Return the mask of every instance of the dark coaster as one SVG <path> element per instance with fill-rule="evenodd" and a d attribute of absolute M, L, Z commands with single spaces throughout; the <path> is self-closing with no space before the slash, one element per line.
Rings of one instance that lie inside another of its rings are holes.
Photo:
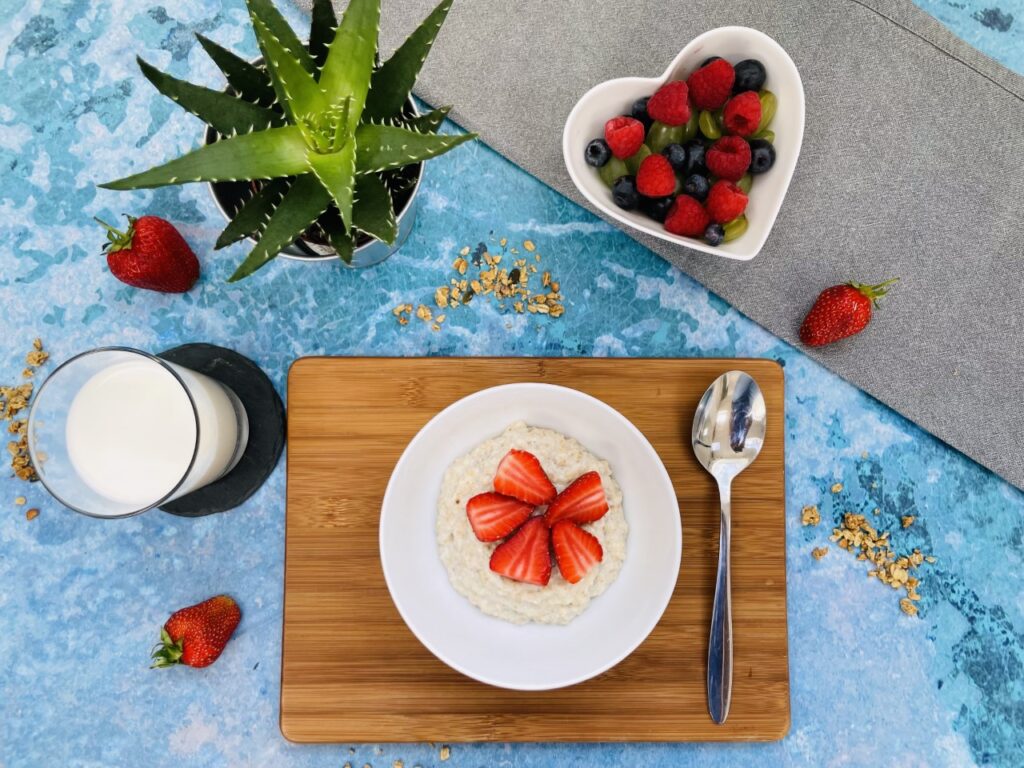
<path fill-rule="evenodd" d="M 163 511 L 180 516 L 195 517 L 227 511 L 240 505 L 257 491 L 273 471 L 282 453 L 285 442 L 285 410 L 282 401 L 268 376 L 250 359 L 232 350 L 204 342 L 184 345 L 159 353 L 159 357 L 206 375 L 225 384 L 238 396 L 245 408 L 249 424 L 249 435 L 246 449 L 238 463 L 227 475 L 204 487 L 160 507 Z"/>

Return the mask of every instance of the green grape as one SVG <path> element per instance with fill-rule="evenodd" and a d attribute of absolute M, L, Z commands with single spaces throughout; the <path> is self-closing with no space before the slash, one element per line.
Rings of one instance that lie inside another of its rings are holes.
<path fill-rule="evenodd" d="M 685 130 L 685 126 L 669 126 L 656 120 L 648 131 L 646 139 L 646 143 L 652 153 L 659 153 L 668 145 L 674 143 L 682 143 Z"/>
<path fill-rule="evenodd" d="M 715 140 L 721 137 L 721 129 L 711 112 L 704 110 L 700 112 L 699 123 L 700 132 L 708 139 Z"/>
<path fill-rule="evenodd" d="M 625 160 L 626 166 L 630 175 L 636 175 L 637 172 L 641 163 L 644 159 L 652 154 L 651 150 L 646 144 L 642 144 L 639 150 L 633 155 Z"/>
<path fill-rule="evenodd" d="M 613 186 L 614 182 L 619 178 L 630 174 L 625 162 L 620 158 L 612 157 L 605 165 L 598 169 L 598 173 L 605 184 L 609 187 Z"/>
<path fill-rule="evenodd" d="M 745 215 L 741 214 L 739 217 L 723 225 L 724 235 L 723 242 L 728 242 L 734 240 L 742 235 L 748 229 L 748 222 Z"/>
<path fill-rule="evenodd" d="M 763 90 L 759 93 L 762 115 L 756 134 L 764 131 L 770 124 L 777 110 L 778 105 L 776 96 L 771 91 Z"/>

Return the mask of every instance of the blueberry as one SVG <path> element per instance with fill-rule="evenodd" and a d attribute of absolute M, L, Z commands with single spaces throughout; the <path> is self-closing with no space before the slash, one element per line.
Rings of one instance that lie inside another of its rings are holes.
<path fill-rule="evenodd" d="M 735 77 L 733 89 L 733 93 L 738 93 L 746 91 L 758 91 L 763 88 L 766 78 L 766 71 L 764 66 L 759 60 L 748 59 L 742 61 L 735 65 Z"/>
<path fill-rule="evenodd" d="M 669 210 L 674 202 L 674 196 L 657 198 L 642 198 L 640 202 L 641 209 L 645 214 L 659 222 L 664 222 Z"/>
<path fill-rule="evenodd" d="M 685 146 L 687 159 L 684 173 L 688 176 L 692 174 L 700 174 L 707 175 L 708 171 L 705 162 L 705 145 L 700 141 L 696 139 L 689 141 Z"/>
<path fill-rule="evenodd" d="M 681 145 L 677 143 L 672 143 L 664 147 L 661 154 L 667 158 L 671 166 L 677 171 L 685 171 L 687 159 L 687 153 L 685 148 Z"/>
<path fill-rule="evenodd" d="M 611 153 L 608 145 L 604 139 L 599 138 L 593 140 L 587 144 L 585 151 L 585 159 L 588 164 L 595 167 L 601 167 L 605 165 L 611 157 Z"/>
<path fill-rule="evenodd" d="M 624 209 L 631 210 L 637 207 L 639 200 L 639 196 L 637 192 L 634 177 L 630 176 L 622 176 L 616 180 L 612 187 L 612 194 L 615 204 Z"/>
<path fill-rule="evenodd" d="M 775 149 L 771 142 L 764 139 L 753 139 L 750 141 L 751 157 L 751 161 L 748 171 L 753 175 L 764 173 L 772 167 L 776 158 L 776 154 Z"/>
<path fill-rule="evenodd" d="M 699 67 L 700 69 L 712 62 L 722 58 L 718 56 L 711 56 L 702 61 Z"/>
<path fill-rule="evenodd" d="M 701 202 L 704 202 L 710 190 L 710 182 L 704 175 L 694 174 L 688 177 L 685 182 L 683 188 L 683 192 Z"/>
<path fill-rule="evenodd" d="M 650 97 L 648 96 L 636 100 L 633 104 L 631 110 L 631 116 L 644 124 L 645 131 L 650 128 L 653 122 L 647 111 L 647 107 Z"/>
<path fill-rule="evenodd" d="M 724 229 L 722 225 L 717 223 L 711 223 L 706 229 L 704 235 L 704 239 L 707 244 L 713 246 L 719 245 L 724 240 Z"/>

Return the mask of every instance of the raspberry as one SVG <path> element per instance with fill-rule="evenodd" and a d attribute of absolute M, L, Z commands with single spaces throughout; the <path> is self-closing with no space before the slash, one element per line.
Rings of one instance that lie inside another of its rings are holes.
<path fill-rule="evenodd" d="M 709 216 L 699 202 L 693 198 L 685 195 L 679 195 L 671 207 L 665 220 L 664 225 L 666 230 L 673 234 L 691 237 L 698 237 L 702 236 L 709 222 Z"/>
<path fill-rule="evenodd" d="M 666 125 L 675 126 L 685 124 L 690 118 L 690 109 L 688 101 L 688 87 L 684 81 L 674 81 L 666 84 L 657 90 L 647 103 L 647 112 L 650 117 Z"/>
<path fill-rule="evenodd" d="M 735 78 L 735 72 L 733 66 L 723 59 L 716 59 L 691 74 L 687 81 L 691 98 L 696 106 L 700 109 L 711 110 L 719 108 L 724 104 L 731 94 Z"/>
<path fill-rule="evenodd" d="M 713 185 L 707 199 L 706 204 L 707 211 L 713 221 L 722 224 L 729 222 L 743 214 L 747 206 L 748 198 L 738 186 L 730 181 L 720 180 Z"/>
<path fill-rule="evenodd" d="M 731 181 L 738 181 L 747 170 L 751 161 L 751 153 L 750 146 L 743 138 L 736 136 L 725 136 L 716 141 L 706 153 L 705 162 L 709 170 L 717 177 Z"/>
<path fill-rule="evenodd" d="M 761 103 L 757 93 L 753 91 L 747 91 L 737 95 L 727 102 L 723 115 L 725 128 L 728 132 L 742 136 L 748 136 L 757 130 L 762 117 Z"/>
<path fill-rule="evenodd" d="M 605 140 L 611 150 L 612 154 L 617 158 L 623 159 L 631 156 L 637 152 L 644 141 L 645 133 L 643 124 L 634 118 L 623 116 L 618 116 L 607 121 L 605 125 Z"/>
<path fill-rule="evenodd" d="M 652 154 L 645 158 L 640 165 L 636 177 L 636 186 L 639 193 L 647 197 L 664 197 L 670 195 L 675 191 L 676 181 L 675 173 L 667 158 L 659 154 Z"/>

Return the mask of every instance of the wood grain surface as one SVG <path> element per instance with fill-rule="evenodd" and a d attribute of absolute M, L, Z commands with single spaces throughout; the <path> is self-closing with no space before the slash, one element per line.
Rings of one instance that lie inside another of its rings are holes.
<path fill-rule="evenodd" d="M 771 360 L 740 360 L 465 358 L 304 358 L 294 364 L 289 375 L 285 587 L 280 726 L 285 737 L 296 742 L 513 741 L 745 741 L 781 739 L 790 725 L 786 606 L 783 370 Z M 521 381 L 541 381 L 572 387 L 604 400 L 633 422 L 656 447 L 676 487 L 684 530 L 682 567 L 674 596 L 657 628 L 629 658 L 599 677 L 569 688 L 544 692 L 507 691 L 475 682 L 450 669 L 425 649 L 407 628 L 391 602 L 377 553 L 380 503 L 392 469 L 410 439 L 435 413 L 464 396 L 490 386 Z M 705 685 L 707 642 L 716 563 L 719 510 L 716 485 L 696 461 L 689 444 L 691 418 L 700 396 L 717 375 L 738 367 L 755 376 L 765 395 L 768 415 L 766 442 L 758 460 L 733 483 L 734 690 L 728 722 L 717 727 L 707 715 Z"/>

